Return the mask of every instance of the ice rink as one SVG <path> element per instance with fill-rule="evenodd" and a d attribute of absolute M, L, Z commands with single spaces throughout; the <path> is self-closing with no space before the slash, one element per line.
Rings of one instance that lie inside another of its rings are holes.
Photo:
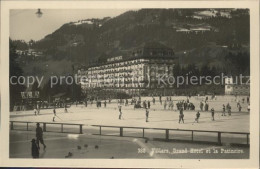
<path fill-rule="evenodd" d="M 134 105 L 122 106 L 122 113 L 123 117 L 119 121 L 119 114 L 118 105 L 115 100 L 107 104 L 105 109 L 102 101 L 102 108 L 97 108 L 94 102 L 91 106 L 90 102 L 86 108 L 84 105 L 72 105 L 66 114 L 64 108 L 60 108 L 56 109 L 56 113 L 55 122 L 66 123 L 72 123 L 88 125 L 101 125 L 124 126 L 141 127 L 162 128 L 185 129 L 204 130 L 221 131 L 244 132 L 249 132 L 249 113 L 247 110 L 247 103 L 240 103 L 243 111 L 239 112 L 235 101 L 235 97 L 217 97 L 217 100 L 209 100 L 209 110 L 213 107 L 215 110 L 215 121 L 211 121 L 211 112 L 200 111 L 200 116 L 199 123 L 195 123 L 196 113 L 199 109 L 199 103 L 203 98 L 198 99 L 194 97 L 189 100 L 195 105 L 195 111 L 188 110 L 184 111 L 184 123 L 179 124 L 179 111 L 176 110 L 176 105 L 177 101 L 187 99 L 184 97 L 171 97 L 174 102 L 174 109 L 169 111 L 168 106 L 164 111 L 164 106 L 159 103 L 157 97 L 157 101 L 155 104 L 151 103 L 151 107 L 149 111 L 149 122 L 145 122 L 145 109 L 134 109 Z M 42 109 L 39 115 L 34 115 L 33 111 L 10 112 L 10 120 L 19 121 L 42 122 L 52 122 L 53 118 L 53 109 Z M 228 103 L 232 106 L 232 113 L 230 117 L 226 112 L 226 116 L 222 116 L 222 105 Z M 152 100 L 151 96 L 150 98 L 142 98 L 142 100 Z"/>

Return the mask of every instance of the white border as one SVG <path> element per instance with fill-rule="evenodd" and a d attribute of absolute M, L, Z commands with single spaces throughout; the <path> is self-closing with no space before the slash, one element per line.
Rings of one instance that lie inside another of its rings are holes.
<path fill-rule="evenodd" d="M 162 168 L 182 167 L 189 168 L 258 168 L 259 164 L 259 1 L 255 0 L 253 1 L 95 1 L 43 1 L 1 1 L 1 63 L 1 101 L 1 112 L 0 147 L 0 166 L 33 167 L 88 167 L 110 167 L 145 168 L 143 167 Z M 51 159 L 41 159 L 37 160 L 27 159 L 9 159 L 9 86 L 9 24 L 9 9 L 38 9 L 36 8 L 47 9 L 83 9 L 90 8 L 97 9 L 132 8 L 130 9 L 139 8 L 250 8 L 250 50 L 251 58 L 250 62 L 251 70 L 251 104 L 250 129 L 250 160 L 229 160 L 203 159 L 199 160 L 185 159 L 165 159 L 161 160 L 155 159 L 112 159 L 114 160 L 106 159 Z"/>

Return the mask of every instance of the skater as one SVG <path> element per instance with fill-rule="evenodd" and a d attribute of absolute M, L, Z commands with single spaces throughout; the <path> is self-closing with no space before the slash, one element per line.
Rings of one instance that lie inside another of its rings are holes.
<path fill-rule="evenodd" d="M 105 99 L 104 104 L 105 109 L 106 107 L 106 105 L 107 103 Z"/>
<path fill-rule="evenodd" d="M 147 109 L 145 108 L 147 108 L 146 99 L 143 103 L 143 108 Z"/>
<path fill-rule="evenodd" d="M 203 102 L 200 102 L 200 108 L 202 112 L 203 110 L 203 106 L 204 106 Z"/>
<path fill-rule="evenodd" d="M 248 105 L 249 103 L 250 99 L 249 101 L 249 96 L 247 96 L 247 101 Z"/>
<path fill-rule="evenodd" d="M 205 104 L 205 111 L 208 111 L 209 106 L 207 102 Z"/>
<path fill-rule="evenodd" d="M 150 102 L 149 100 L 147 104 L 148 105 L 148 109 L 150 109 L 150 105 L 151 107 Z"/>
<path fill-rule="evenodd" d="M 53 112 L 54 116 L 53 117 L 53 122 L 55 122 L 56 110 L 54 107 Z"/>
<path fill-rule="evenodd" d="M 146 108 L 146 122 L 148 122 L 149 114 L 149 110 L 150 109 Z"/>
<path fill-rule="evenodd" d="M 35 117 L 37 115 L 37 111 L 35 107 L 34 109 L 34 111 Z"/>
<path fill-rule="evenodd" d="M 228 110 L 227 108 L 228 111 L 228 115 L 231 116 L 231 107 L 228 103 Z"/>
<path fill-rule="evenodd" d="M 223 109 L 221 117 L 222 116 L 226 116 L 225 113 L 225 105 L 223 103 Z"/>
<path fill-rule="evenodd" d="M 37 104 L 37 108 L 38 116 L 40 113 L 40 108 L 39 104 Z"/>
<path fill-rule="evenodd" d="M 119 118 L 121 121 L 122 115 L 121 105 L 118 106 L 119 110 Z"/>
<path fill-rule="evenodd" d="M 239 112 L 241 112 L 242 107 L 241 107 L 240 103 L 238 108 L 239 110 Z"/>
<path fill-rule="evenodd" d="M 200 114 L 199 110 L 196 114 L 195 122 L 196 121 L 198 124 L 199 122 Z"/>
<path fill-rule="evenodd" d="M 173 110 L 174 104 L 172 100 L 171 103 L 171 110 Z"/>
<path fill-rule="evenodd" d="M 238 100 L 237 100 L 237 107 L 238 109 L 240 105 L 240 101 Z"/>
<path fill-rule="evenodd" d="M 214 108 L 212 108 L 211 111 L 212 121 L 216 120 L 214 118 L 215 111 L 214 113 Z"/>
<path fill-rule="evenodd" d="M 164 110 L 166 110 L 167 104 L 166 100 L 165 99 L 164 106 Z"/>
<path fill-rule="evenodd" d="M 183 108 L 181 108 L 180 111 L 179 119 L 179 123 L 182 121 L 184 124 L 184 119 Z"/>
<path fill-rule="evenodd" d="M 249 113 L 250 111 L 250 105 L 249 103 L 247 109 Z"/>
<path fill-rule="evenodd" d="M 36 134 L 36 141 L 38 148 L 39 149 L 40 149 L 39 142 L 44 146 L 44 150 L 46 147 L 46 145 L 44 143 L 43 136 L 43 132 L 42 128 L 41 128 L 39 123 L 37 123 Z"/>
<path fill-rule="evenodd" d="M 183 99 L 183 103 L 184 109 L 185 111 L 187 108 L 187 104 Z"/>
<path fill-rule="evenodd" d="M 31 149 L 31 153 L 33 158 L 39 158 L 39 149 L 36 143 L 36 141 L 37 140 L 33 139 L 31 141 L 32 144 Z"/>
<path fill-rule="evenodd" d="M 153 104 L 155 104 L 155 98 L 153 96 Z"/>

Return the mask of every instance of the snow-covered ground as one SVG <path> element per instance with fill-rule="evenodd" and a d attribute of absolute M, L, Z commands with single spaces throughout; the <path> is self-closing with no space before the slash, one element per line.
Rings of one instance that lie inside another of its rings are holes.
<path fill-rule="evenodd" d="M 76 25 L 80 25 L 85 23 L 89 24 L 93 24 L 93 22 L 89 20 L 81 20 L 77 22 L 73 22 L 72 24 Z"/>

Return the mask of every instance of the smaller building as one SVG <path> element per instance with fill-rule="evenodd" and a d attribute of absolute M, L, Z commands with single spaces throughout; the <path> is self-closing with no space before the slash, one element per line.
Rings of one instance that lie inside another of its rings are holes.
<path fill-rule="evenodd" d="M 225 94 L 228 95 L 250 95 L 250 83 L 248 83 L 248 78 L 246 78 L 242 79 L 242 82 L 239 78 L 239 77 L 234 78 L 232 77 L 228 77 L 226 78 L 225 79 Z"/>
<path fill-rule="evenodd" d="M 229 77 L 225 78 L 225 94 L 227 95 L 231 95 L 233 92 L 233 78 L 232 77 Z"/>

